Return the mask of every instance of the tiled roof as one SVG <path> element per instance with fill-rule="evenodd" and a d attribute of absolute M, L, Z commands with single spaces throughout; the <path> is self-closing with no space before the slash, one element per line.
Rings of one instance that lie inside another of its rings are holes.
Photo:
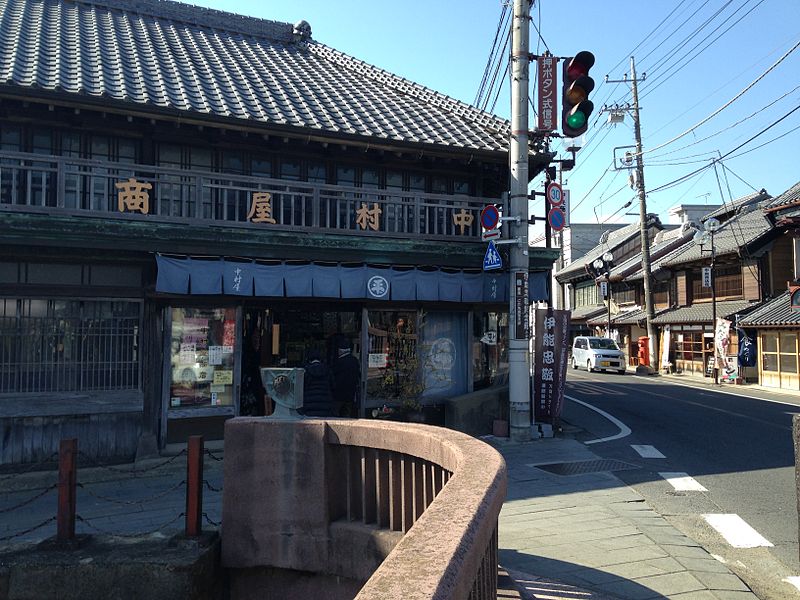
<path fill-rule="evenodd" d="M 712 323 L 712 302 L 705 302 L 667 310 L 657 315 L 653 322 L 658 325 L 671 324 Z M 758 302 L 743 300 L 735 300 L 731 301 L 716 301 L 716 317 L 729 319 L 737 314 L 743 314 L 757 306 Z"/>
<path fill-rule="evenodd" d="M 761 191 L 750 194 L 725 203 L 717 209 L 703 216 L 702 221 L 704 222 L 712 217 L 722 219 L 726 216 L 731 215 L 770 199 L 769 195 L 763 188 Z"/>
<path fill-rule="evenodd" d="M 793 186 L 763 206 L 767 209 L 775 209 L 781 207 L 793 205 L 800 203 L 800 181 Z"/>
<path fill-rule="evenodd" d="M 563 282 L 568 281 L 571 275 L 581 275 L 586 274 L 585 265 L 590 263 L 602 256 L 605 252 L 613 250 L 633 237 L 640 235 L 640 224 L 637 222 L 616 230 L 609 231 L 605 241 L 599 244 L 593 248 L 583 256 L 578 258 L 572 263 L 559 271 L 555 274 L 558 281 Z M 656 215 L 651 215 L 650 225 L 657 225 L 660 229 L 661 225 Z"/>
<path fill-rule="evenodd" d="M 592 317 L 596 315 L 601 314 L 606 311 L 605 306 L 587 306 L 585 307 L 581 307 L 576 309 L 572 309 L 571 314 L 571 320 L 573 321 L 584 320 Z"/>
<path fill-rule="evenodd" d="M 0 0 L 0 89 L 24 94 L 55 95 L 76 100 L 98 100 L 147 111 L 203 115 L 216 119 L 237 119 L 289 128 L 296 127 L 328 133 L 372 137 L 406 143 L 440 145 L 495 152 L 508 150 L 509 122 L 353 58 L 308 38 L 296 41 L 291 24 L 251 18 L 164 0 Z"/>
<path fill-rule="evenodd" d="M 765 302 L 739 321 L 740 325 L 749 327 L 752 326 L 773 326 L 777 327 L 786 326 L 793 326 L 800 327 L 800 311 L 793 311 L 790 306 L 790 293 L 788 290 L 776 298 Z"/>
<path fill-rule="evenodd" d="M 761 208 L 757 208 L 746 213 L 735 216 L 724 222 L 714 235 L 714 242 L 716 256 L 738 253 L 739 249 L 754 242 L 772 230 L 773 224 Z M 696 242 L 690 242 L 662 262 L 662 266 L 672 266 L 684 264 L 709 258 L 710 248 L 706 247 L 701 250 L 701 245 Z"/>

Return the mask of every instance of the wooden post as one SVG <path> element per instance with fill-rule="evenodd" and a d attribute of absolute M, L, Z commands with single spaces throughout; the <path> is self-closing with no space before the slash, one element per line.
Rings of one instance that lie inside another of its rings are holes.
<path fill-rule="evenodd" d="M 75 533 L 77 472 L 76 473 L 77 451 L 77 439 L 73 438 L 60 440 L 59 457 L 57 526 L 57 541 L 62 542 L 74 539 Z"/>
<path fill-rule="evenodd" d="M 198 537 L 202 531 L 202 500 L 204 445 L 204 436 L 190 436 L 188 442 L 187 467 L 187 485 L 186 500 L 185 533 L 186 537 Z"/>

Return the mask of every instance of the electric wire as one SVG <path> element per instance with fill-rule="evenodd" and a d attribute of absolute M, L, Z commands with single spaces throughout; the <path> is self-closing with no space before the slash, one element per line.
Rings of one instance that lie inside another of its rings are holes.
<path fill-rule="evenodd" d="M 800 46 L 800 40 L 797 43 L 766 70 L 735 96 L 715 111 L 682 133 L 663 143 L 655 147 L 650 149 L 642 153 L 648 153 L 653 152 L 668 145 L 690 133 L 708 121 L 741 97 L 768 74 L 779 65 Z"/>
<path fill-rule="evenodd" d="M 800 109 L 800 104 L 780 118 L 758 132 L 747 140 L 725 154 L 714 160 L 721 160 L 731 155 L 761 135 L 787 118 L 792 114 Z M 713 165 L 707 165 L 680 177 L 672 181 L 657 187 L 648 191 L 648 194 L 651 194 L 668 189 L 711 167 Z"/>
<path fill-rule="evenodd" d="M 645 88 L 640 96 L 640 101 L 656 90 L 687 66 L 694 60 L 735 26 L 741 23 L 744 19 L 764 2 L 764 0 L 759 0 L 759 2 L 733 23 L 727 28 L 719 33 L 712 39 L 705 44 L 705 46 L 693 54 L 688 55 L 701 45 L 705 39 L 689 50 L 684 58 L 680 62 L 676 63 L 665 73 L 659 77 L 651 78 L 648 83 L 643 86 Z M 720 25 L 724 25 L 729 20 L 740 10 L 746 5 L 746 1 Z"/>
<path fill-rule="evenodd" d="M 487 83 L 495 60 L 495 56 L 498 49 L 498 43 L 501 33 L 504 29 L 504 25 L 508 11 L 508 6 L 504 5 L 501 8 L 501 13 L 496 30 L 494 39 L 490 48 L 489 54 L 480 84 L 473 103 L 475 106 L 479 106 L 484 94 Z"/>
<path fill-rule="evenodd" d="M 741 21 L 764 0 L 759 0 L 759 3 L 744 15 L 738 19 L 726 29 L 720 32 L 709 41 L 709 36 L 703 36 L 691 49 L 685 50 L 686 46 L 692 38 L 697 36 L 708 25 L 716 19 L 731 2 L 729 2 L 713 15 L 693 33 L 691 37 L 686 39 L 680 44 L 681 52 L 672 54 L 660 61 L 658 65 L 648 70 L 650 77 L 643 83 L 640 98 L 644 97 L 687 65 L 684 61 L 691 60 L 700 54 Z M 720 23 L 715 26 L 715 33 L 730 20 L 752 0 L 744 0 L 744 2 Z M 668 68 L 662 74 L 653 76 L 664 67 Z M 691 54 L 704 43 L 707 44 L 695 54 Z"/>
<path fill-rule="evenodd" d="M 747 116 L 734 123 L 703 138 L 694 141 L 679 148 L 673 149 L 658 155 L 649 157 L 648 164 L 654 159 L 660 158 L 680 151 L 708 140 L 737 126 L 752 118 L 776 104 L 789 95 L 800 89 L 800 84 L 791 90 L 785 93 L 776 99 Z M 655 149 L 650 149 L 642 153 L 647 155 Z"/>

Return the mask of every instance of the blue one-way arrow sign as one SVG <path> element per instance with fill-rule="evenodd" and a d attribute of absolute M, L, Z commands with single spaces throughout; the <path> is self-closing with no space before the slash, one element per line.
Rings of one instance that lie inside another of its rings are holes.
<path fill-rule="evenodd" d="M 502 267 L 502 259 L 493 241 L 490 241 L 483 262 L 483 270 L 486 271 L 501 269 Z"/>

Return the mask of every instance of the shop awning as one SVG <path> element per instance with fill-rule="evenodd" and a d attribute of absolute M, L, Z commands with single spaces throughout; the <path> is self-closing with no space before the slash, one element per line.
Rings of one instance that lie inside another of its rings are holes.
<path fill-rule="evenodd" d="M 289 262 L 263 263 L 225 259 L 174 258 L 156 255 L 158 269 L 156 291 L 161 293 L 199 295 L 221 295 L 300 298 L 304 297 L 401 301 L 426 301 L 492 303 L 509 302 L 509 275 L 505 273 L 489 273 L 454 270 L 411 268 L 382 268 L 366 265 L 295 264 Z M 548 271 L 529 273 L 529 300 L 544 302 L 548 300 L 547 285 Z"/>

